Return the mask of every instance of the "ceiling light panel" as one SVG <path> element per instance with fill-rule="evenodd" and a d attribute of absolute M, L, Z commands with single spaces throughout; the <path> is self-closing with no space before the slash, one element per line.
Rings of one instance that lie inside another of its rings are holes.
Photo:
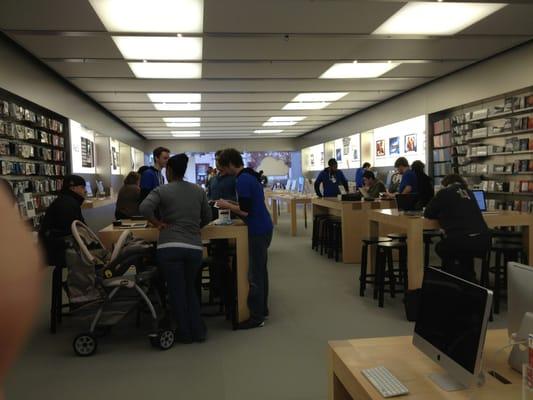
<path fill-rule="evenodd" d="M 283 132 L 283 130 L 279 130 L 265 129 L 260 129 L 258 130 L 254 130 L 254 133 L 259 134 L 275 134 Z"/>
<path fill-rule="evenodd" d="M 352 63 L 335 63 L 318 78 L 323 79 L 351 79 L 374 78 L 378 77 L 388 72 L 401 64 L 399 63 L 386 62 L 376 63 L 362 63 L 354 62 Z"/>
<path fill-rule="evenodd" d="M 197 111 L 201 110 L 201 104 L 199 103 L 154 103 L 154 106 L 156 110 L 161 111 Z"/>
<path fill-rule="evenodd" d="M 155 103 L 197 103 L 201 102 L 202 97 L 200 93 L 147 93 L 148 98 Z"/>
<path fill-rule="evenodd" d="M 195 127 L 200 127 L 201 124 L 198 122 L 173 122 L 165 124 L 169 127 L 176 128 L 181 128 L 186 127 L 184 128 Z"/>
<path fill-rule="evenodd" d="M 202 60 L 202 45 L 203 39 L 194 37 L 153 37 L 131 36 L 112 36 L 113 40 L 126 60 Z"/>
<path fill-rule="evenodd" d="M 293 102 L 331 102 L 336 101 L 340 99 L 348 94 L 348 92 L 317 92 L 315 93 L 300 93 L 290 101 Z"/>
<path fill-rule="evenodd" d="M 171 133 L 173 137 L 183 138 L 194 137 L 200 137 L 200 131 L 172 131 Z"/>
<path fill-rule="evenodd" d="M 163 120 L 164 122 L 171 123 L 177 123 L 182 122 L 180 123 L 185 123 L 189 122 L 189 123 L 193 122 L 197 122 L 200 123 L 201 119 L 200 117 L 164 117 Z"/>
<path fill-rule="evenodd" d="M 297 124 L 299 122 L 295 121 L 268 121 L 264 123 L 263 122 L 263 126 L 292 126 Z"/>
<path fill-rule="evenodd" d="M 201 33 L 203 29 L 203 11 L 204 7 L 203 0 L 89 0 L 92 7 L 108 31 L 113 32 L 131 32 L 184 33 Z"/>
<path fill-rule="evenodd" d="M 393 34 L 402 35 L 452 35 L 461 31 L 506 6 L 506 4 L 500 3 L 470 3 L 462 2 L 458 3 L 452 2 L 448 3 L 442 2 L 411 2 L 408 3 L 376 29 L 373 33 L 387 35 Z"/>
<path fill-rule="evenodd" d="M 268 121 L 271 122 L 279 122 L 290 121 L 294 121 L 298 122 L 303 120 L 308 117 L 304 116 L 273 116 L 275 117 L 270 117 Z"/>
<path fill-rule="evenodd" d="M 292 103 L 293 102 L 286 104 L 283 108 L 283 110 L 317 110 L 322 109 L 330 105 L 332 103 L 326 102 L 296 102 Z"/>
<path fill-rule="evenodd" d="M 137 78 L 160 79 L 200 79 L 202 75 L 202 67 L 201 63 L 175 63 L 167 62 L 169 63 L 146 62 L 130 62 L 128 64 Z"/>

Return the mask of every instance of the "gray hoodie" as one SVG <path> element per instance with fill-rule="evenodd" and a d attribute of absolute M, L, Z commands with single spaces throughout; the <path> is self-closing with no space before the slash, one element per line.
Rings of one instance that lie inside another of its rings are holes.
<path fill-rule="evenodd" d="M 153 218 L 157 209 L 159 210 L 160 220 L 170 226 L 164 229 L 160 233 L 158 243 L 158 248 L 175 247 L 196 248 L 201 249 L 202 243 L 201 238 L 200 229 L 211 221 L 211 212 L 205 192 L 198 186 L 188 182 L 182 181 L 178 181 L 160 186 L 150 192 L 140 205 L 139 210 L 142 215 L 148 218 Z"/>

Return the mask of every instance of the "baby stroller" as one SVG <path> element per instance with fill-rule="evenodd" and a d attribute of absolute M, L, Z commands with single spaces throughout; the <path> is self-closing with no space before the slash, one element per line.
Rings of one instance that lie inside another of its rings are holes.
<path fill-rule="evenodd" d="M 65 257 L 68 270 L 67 283 L 67 292 L 73 314 L 92 318 L 89 331 L 77 335 L 73 342 L 73 349 L 78 356 L 90 356 L 97 351 L 97 329 L 109 330 L 131 312 L 145 305 L 152 317 L 152 329 L 148 336 L 153 346 L 165 350 L 173 346 L 175 337 L 173 330 L 158 330 L 158 317 L 153 302 L 162 304 L 154 283 L 157 273 L 154 263 L 154 251 L 152 246 L 144 241 L 133 238 L 129 230 L 124 231 L 115 245 L 113 252 L 109 252 L 94 233 L 80 221 L 74 221 L 71 226 L 72 240 L 66 251 Z"/>

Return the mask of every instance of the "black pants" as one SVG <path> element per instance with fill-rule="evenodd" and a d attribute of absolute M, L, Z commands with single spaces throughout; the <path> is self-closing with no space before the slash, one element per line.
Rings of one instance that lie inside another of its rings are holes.
<path fill-rule="evenodd" d="M 463 279 L 474 282 L 475 281 L 474 258 L 479 257 L 485 257 L 489 249 L 490 243 L 490 236 L 487 234 L 479 234 L 474 236 L 466 235 L 452 235 L 444 237 L 441 241 L 436 244 L 435 251 L 440 257 L 442 261 L 443 270 L 449 273 L 457 276 Z"/>
<path fill-rule="evenodd" d="M 265 317 L 269 314 L 268 307 L 268 294 L 269 286 L 267 266 L 268 258 L 268 251 L 272 238 L 272 231 L 264 235 L 249 235 L 249 269 L 248 278 L 250 286 L 248 297 L 248 304 L 250 311 L 251 319 L 258 321 L 263 321 Z"/>

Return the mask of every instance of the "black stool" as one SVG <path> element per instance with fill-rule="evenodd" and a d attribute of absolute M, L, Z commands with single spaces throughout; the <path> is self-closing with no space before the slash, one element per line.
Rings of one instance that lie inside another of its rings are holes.
<path fill-rule="evenodd" d="M 495 264 L 493 267 L 489 267 L 489 271 L 494 274 L 494 305 L 493 309 L 495 314 L 498 314 L 500 309 L 500 302 L 502 294 L 502 289 L 505 290 L 507 283 L 507 263 L 510 261 L 523 261 L 525 256 L 524 250 L 521 244 L 513 243 L 500 243 L 496 242 L 491 245 L 490 251 L 495 253 Z M 490 264 L 490 253 L 489 255 L 489 266 Z"/>
<path fill-rule="evenodd" d="M 313 221 L 312 243 L 312 249 L 318 251 L 320 246 L 320 232 L 321 225 L 324 221 L 330 217 L 329 215 L 315 215 Z"/>
<path fill-rule="evenodd" d="M 405 242 L 395 241 L 391 241 L 389 242 L 381 242 L 377 244 L 376 280 L 376 283 L 374 287 L 374 298 L 378 297 L 378 306 L 383 309 L 384 303 L 384 293 L 386 292 L 385 285 L 389 284 L 389 292 L 392 298 L 394 298 L 396 293 L 396 281 L 397 277 L 394 270 L 393 257 L 392 251 L 396 249 L 399 251 L 399 271 L 398 280 L 403 282 L 404 289 L 408 287 L 407 282 L 407 267 L 406 258 L 407 246 Z"/>
<path fill-rule="evenodd" d="M 433 238 L 442 238 L 442 232 L 439 230 L 424 230 L 423 232 L 424 250 L 424 265 L 425 267 L 429 266 L 430 251 L 430 247 L 433 242 Z"/>
<path fill-rule="evenodd" d="M 342 226 L 340 218 L 332 218 L 325 221 L 326 227 L 326 244 L 327 250 L 326 250 L 328 258 L 335 258 L 335 261 L 338 262 L 340 258 L 340 254 L 342 250 Z"/>
<path fill-rule="evenodd" d="M 361 262 L 359 281 L 360 281 L 360 296 L 363 297 L 366 289 L 366 284 L 375 284 L 375 273 L 371 274 L 367 274 L 368 262 L 368 254 L 369 246 L 377 244 L 383 242 L 389 242 L 393 240 L 386 237 L 367 237 L 362 239 Z"/>
<path fill-rule="evenodd" d="M 391 234 L 387 234 L 387 237 L 393 240 L 402 242 L 406 242 L 407 238 L 407 234 L 403 233 L 389 233 Z"/>

